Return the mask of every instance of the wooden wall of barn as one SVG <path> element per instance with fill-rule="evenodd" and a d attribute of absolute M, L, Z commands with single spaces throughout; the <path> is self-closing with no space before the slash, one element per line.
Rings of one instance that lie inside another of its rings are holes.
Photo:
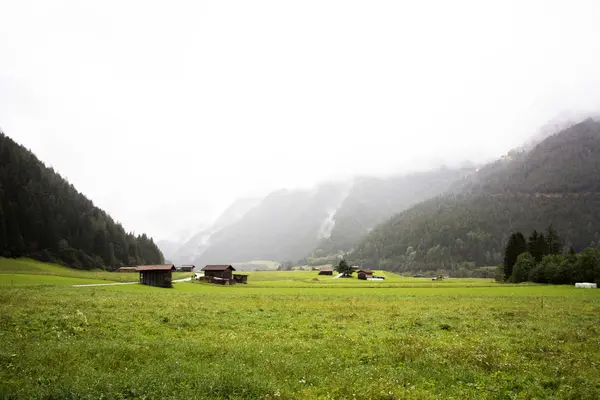
<path fill-rule="evenodd" d="M 172 271 L 141 271 L 140 274 L 140 283 L 151 286 L 164 287 L 172 287 Z"/>

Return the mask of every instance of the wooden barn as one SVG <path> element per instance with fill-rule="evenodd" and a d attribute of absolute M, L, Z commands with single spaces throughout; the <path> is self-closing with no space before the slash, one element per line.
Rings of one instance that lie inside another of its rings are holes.
<path fill-rule="evenodd" d="M 180 272 L 193 272 L 195 268 L 195 266 L 193 265 L 182 265 L 179 267 L 177 267 L 177 271 Z"/>
<path fill-rule="evenodd" d="M 125 273 L 137 272 L 137 268 L 135 267 L 120 267 L 118 270 L 118 272 Z"/>
<path fill-rule="evenodd" d="M 176 271 L 175 265 L 170 264 L 164 265 L 153 265 L 139 266 L 135 269 L 140 273 L 139 278 L 139 282 L 145 285 L 169 288 L 172 287 L 172 272 Z"/>
<path fill-rule="evenodd" d="M 233 279 L 235 283 L 247 284 L 248 275 L 242 274 L 233 274 Z"/>
<path fill-rule="evenodd" d="M 365 280 L 370 279 L 368 278 L 373 278 L 373 272 L 369 270 L 359 270 L 358 273 L 358 279 Z"/>
<path fill-rule="evenodd" d="M 333 275 L 333 270 L 329 268 L 325 269 L 320 270 L 318 275 Z"/>
<path fill-rule="evenodd" d="M 233 272 L 236 269 L 229 265 L 206 265 L 202 270 L 206 277 L 212 277 L 229 280 L 233 280 Z"/>

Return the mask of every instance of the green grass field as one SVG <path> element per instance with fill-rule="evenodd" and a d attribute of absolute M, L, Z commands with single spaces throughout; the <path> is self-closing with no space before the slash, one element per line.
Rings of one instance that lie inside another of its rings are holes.
<path fill-rule="evenodd" d="M 506 286 L 486 280 L 450 280 L 436 283 L 387 273 L 385 282 L 333 279 L 305 271 L 249 273 L 249 284 L 229 287 L 194 283 L 177 283 L 172 290 L 133 285 L 71 288 L 72 283 L 94 279 L 90 276 L 72 277 L 74 271 L 54 269 L 52 275 L 43 267 L 26 273 L 0 269 L 0 399 L 157 399 L 168 398 L 195 399 L 513 399 L 600 399 L 600 291 L 561 286 L 523 285 Z M 1 276 L 18 276 L 29 281 L 20 285 L 12 284 Z"/>

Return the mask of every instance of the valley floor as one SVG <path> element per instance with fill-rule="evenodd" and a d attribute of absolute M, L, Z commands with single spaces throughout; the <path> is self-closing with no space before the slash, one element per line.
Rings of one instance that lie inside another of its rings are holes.
<path fill-rule="evenodd" d="M 437 283 L 387 274 L 384 282 L 316 277 L 316 272 L 250 272 L 249 284 L 227 287 L 187 282 L 177 283 L 172 290 L 133 285 L 98 287 L 72 287 L 73 282 L 91 279 L 10 271 L 0 269 L 0 398 L 27 399 L 37 398 L 180 399 L 226 398 L 371 399 L 506 399 L 521 398 L 600 399 L 600 291 L 561 286 L 501 285 L 485 280 L 451 280 Z"/>

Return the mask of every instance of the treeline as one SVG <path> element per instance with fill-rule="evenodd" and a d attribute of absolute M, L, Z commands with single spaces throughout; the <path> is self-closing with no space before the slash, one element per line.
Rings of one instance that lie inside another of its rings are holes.
<path fill-rule="evenodd" d="M 520 232 L 513 233 L 510 237 L 505 250 L 503 266 L 505 281 L 516 283 L 529 281 L 539 283 L 562 284 L 572 284 L 578 282 L 590 282 L 600 284 L 600 248 L 587 248 L 578 254 L 573 247 L 569 248 L 568 252 L 564 255 L 560 238 L 551 225 L 545 234 L 534 231 L 526 240 L 524 235 Z"/>
<path fill-rule="evenodd" d="M 42 261 L 57 262 L 77 269 L 90 269 L 99 268 L 114 269 L 124 265 L 155 264 L 164 262 L 162 254 L 151 238 L 144 235 L 138 236 L 125 232 L 124 228 L 79 192 L 52 169 L 47 167 L 31 152 L 0 132 L 0 257 L 30 257 Z"/>

